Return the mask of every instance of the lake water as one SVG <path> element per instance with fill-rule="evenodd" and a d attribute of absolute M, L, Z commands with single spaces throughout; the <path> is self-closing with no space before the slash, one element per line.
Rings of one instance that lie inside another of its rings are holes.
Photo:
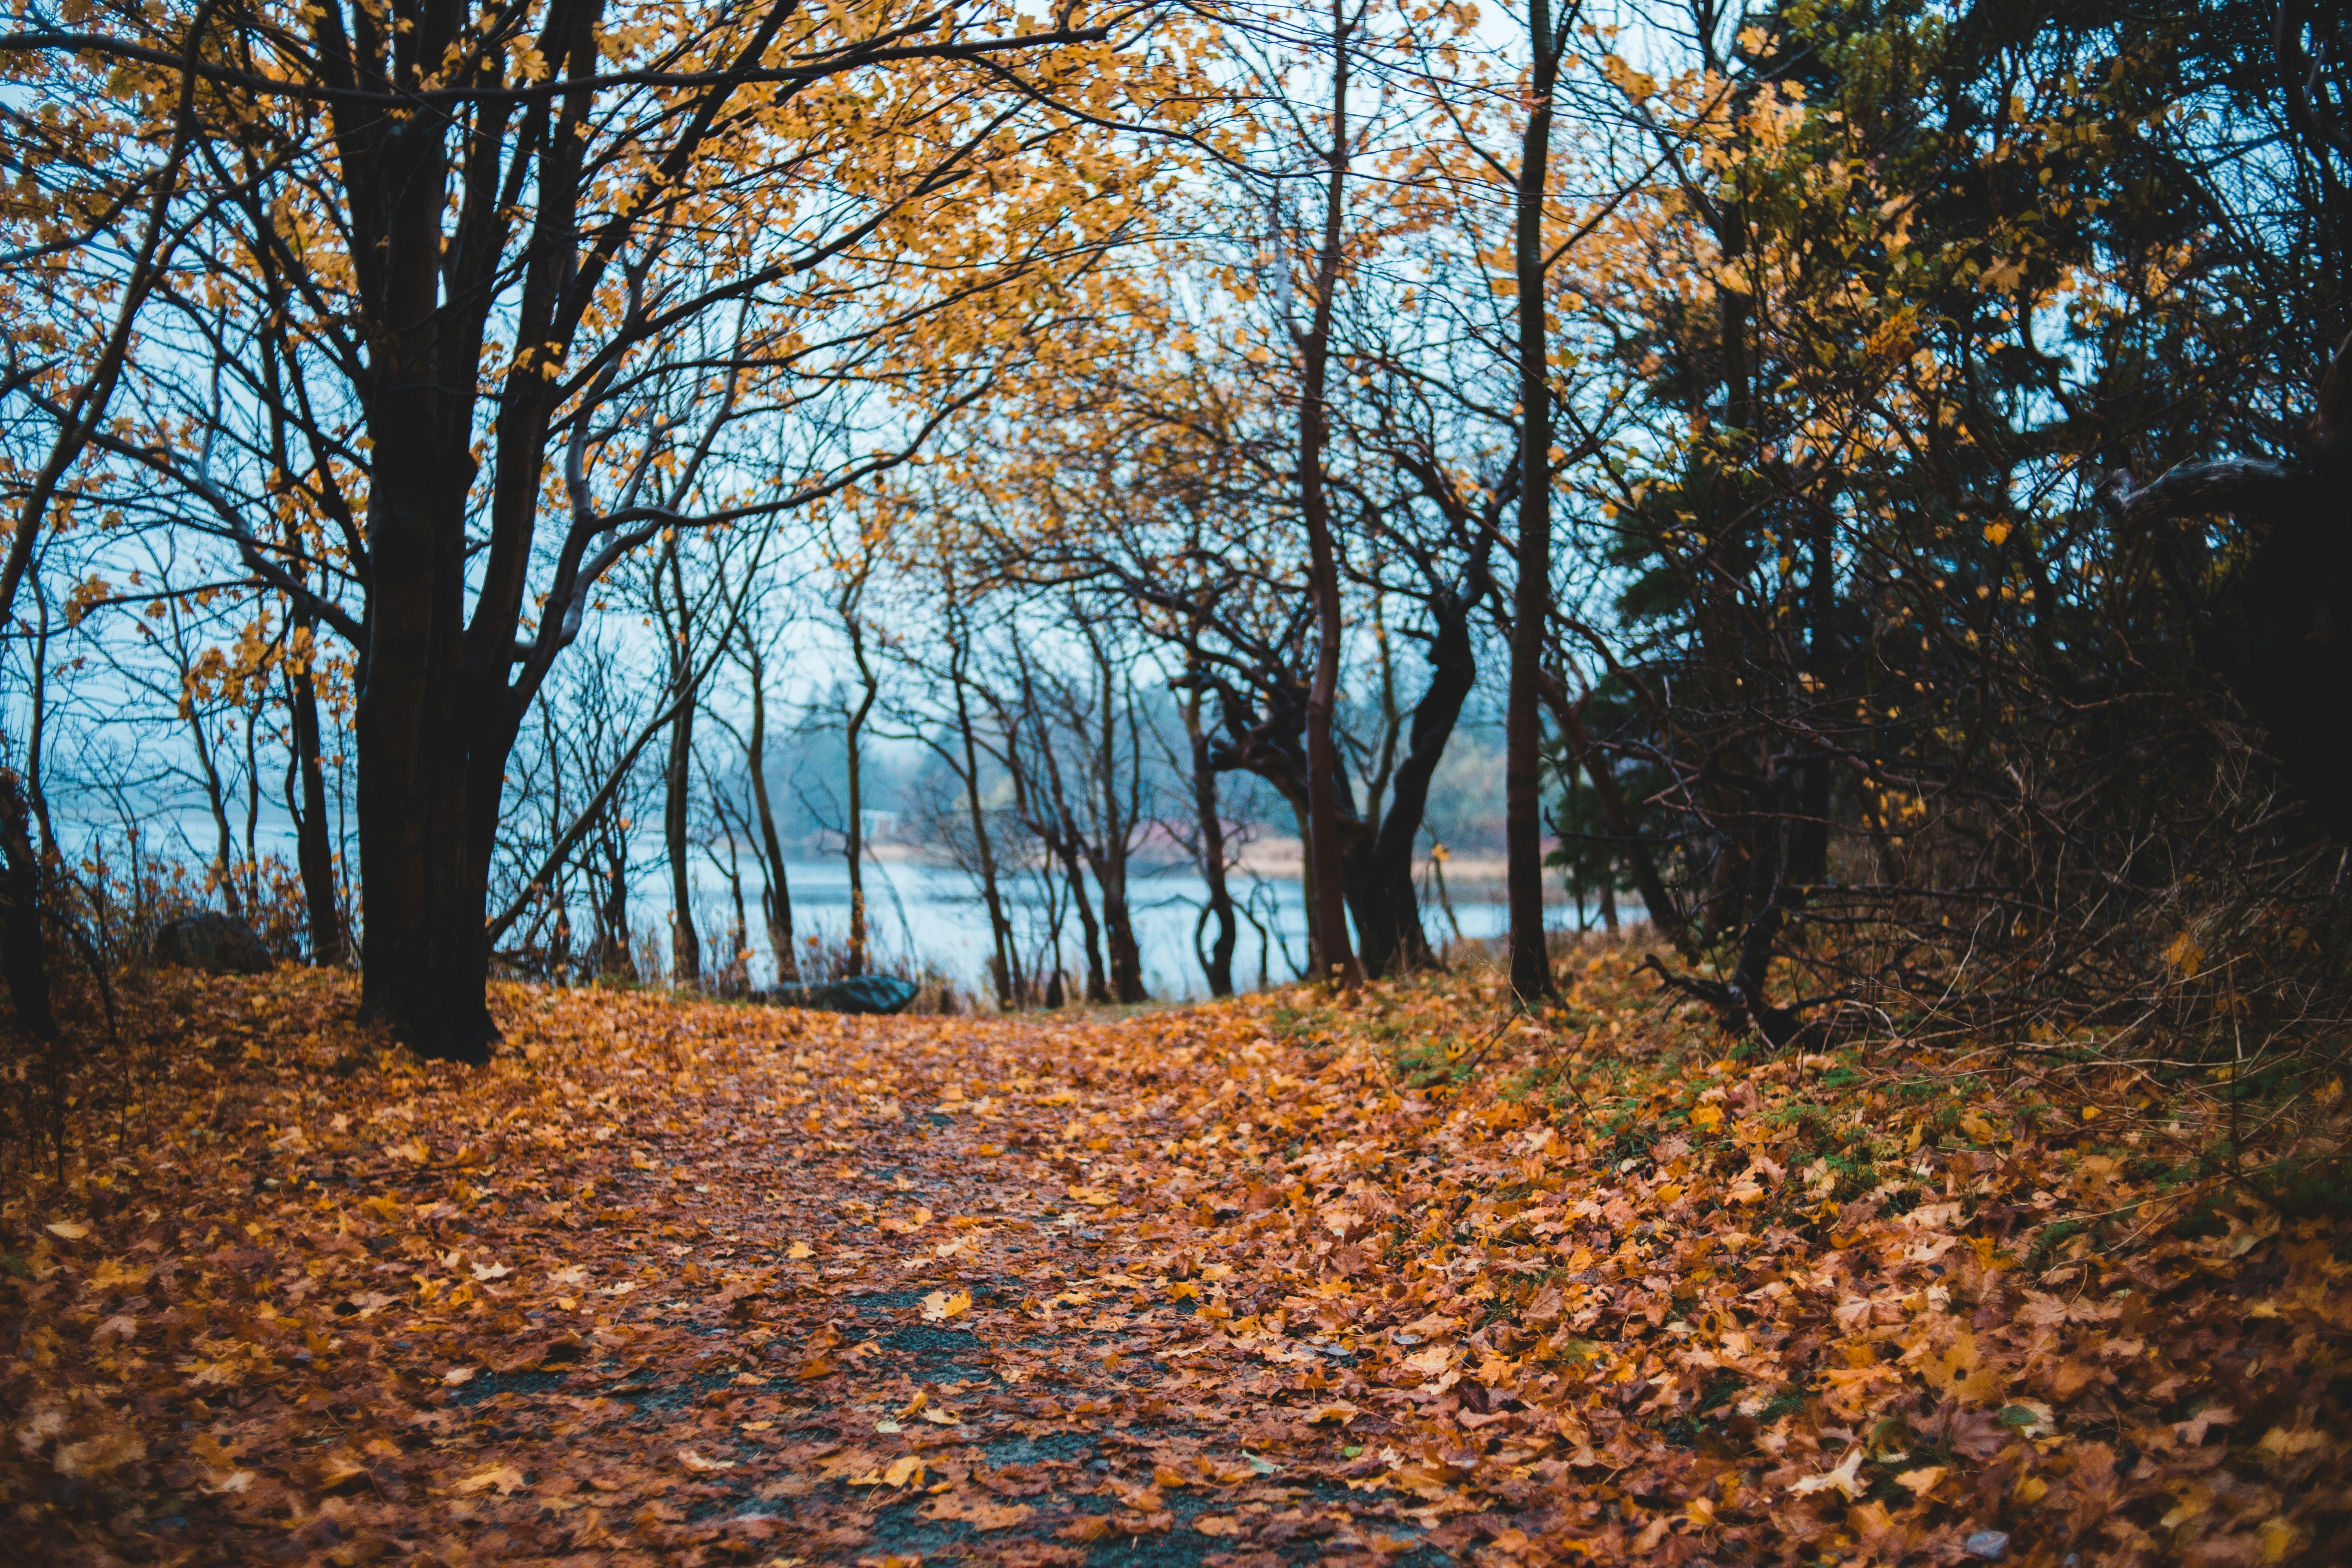
<path fill-rule="evenodd" d="M 986 973 L 991 947 L 987 918 L 970 878 L 955 868 L 904 862 L 869 865 L 864 876 L 871 941 L 881 953 L 923 963 L 976 984 Z M 1207 889 L 1196 872 L 1176 868 L 1130 876 L 1129 899 L 1148 988 L 1159 998 L 1206 995 L 1206 982 L 1192 943 Z M 1305 961 L 1307 921 L 1297 880 L 1235 876 L 1228 886 L 1237 904 L 1248 901 L 1264 933 L 1243 919 L 1234 961 L 1234 982 L 1244 988 L 1256 985 L 1261 967 L 1275 984 L 1294 980 Z M 839 860 L 791 866 L 788 872 L 797 936 L 819 932 L 836 942 L 846 934 L 849 898 L 846 867 Z M 1506 906 L 1482 897 L 1453 901 L 1465 937 L 1489 938 L 1507 930 Z M 1043 912 L 1035 900 L 1034 878 L 1026 879 L 1009 913 L 1025 955 L 1037 955 L 1044 948 Z M 1083 934 L 1074 911 L 1063 920 L 1062 967 L 1076 979 L 1085 974 Z M 1431 907 L 1423 914 L 1432 940 L 1442 942 L 1454 931 L 1442 911 Z M 724 885 L 703 889 L 706 929 L 721 911 Z M 763 979 L 772 957 L 764 942 L 755 940 L 757 976 Z"/>
<path fill-rule="evenodd" d="M 935 968 L 975 990 L 984 985 L 991 945 L 987 920 L 971 878 L 956 868 L 915 861 L 874 861 L 865 870 L 870 943 L 884 964 Z M 1148 987 L 1155 997 L 1179 999 L 1208 994 L 1192 938 L 1207 892 L 1198 874 L 1180 867 L 1131 869 L 1129 895 Z M 1263 970 L 1270 984 L 1291 983 L 1305 962 L 1307 921 L 1297 879 L 1235 872 L 1228 884 L 1237 903 L 1247 902 L 1258 923 L 1242 921 L 1233 966 L 1236 985 L 1254 988 Z M 831 944 L 846 939 L 849 901 L 846 865 L 836 857 L 790 864 L 787 873 L 798 938 L 818 935 Z M 1422 922 L 1433 943 L 1442 945 L 1454 935 L 1488 940 L 1507 931 L 1507 910 L 1498 887 L 1488 882 L 1456 890 L 1451 921 L 1425 887 Z M 669 875 L 656 837 L 639 846 L 630 889 L 632 923 L 642 931 L 665 926 L 669 906 Z M 1012 878 L 1011 916 L 1026 967 L 1042 977 L 1046 947 L 1034 877 Z M 701 928 L 708 934 L 733 923 L 729 887 L 707 857 L 697 852 L 691 879 Z M 747 853 L 743 858 L 754 984 L 769 984 L 775 969 L 760 920 L 756 868 Z M 1065 910 L 1060 963 L 1074 984 L 1084 983 L 1083 934 L 1074 912 Z M 294 860 L 289 826 L 263 818 L 257 838 L 260 853 Z M 211 842 L 210 819 L 189 816 L 174 821 L 191 849 Z M 1579 910 L 1560 898 L 1547 910 L 1548 924 L 1563 929 L 1579 924 Z M 575 912 L 575 931 L 585 939 L 585 910 Z M 1098 890 L 1088 889 L 1099 918 Z"/>

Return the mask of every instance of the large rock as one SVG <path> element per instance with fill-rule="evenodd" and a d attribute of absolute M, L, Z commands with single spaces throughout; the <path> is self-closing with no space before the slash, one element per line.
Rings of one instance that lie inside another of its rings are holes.
<path fill-rule="evenodd" d="M 775 1005 L 845 1014 L 886 1015 L 899 1013 L 915 999 L 919 988 L 912 983 L 896 976 L 870 975 L 811 984 L 781 985 L 762 994 L 761 999 Z"/>
<path fill-rule="evenodd" d="M 158 928 L 152 947 L 152 961 L 158 965 L 181 965 L 215 973 L 261 974 L 270 972 L 276 964 L 260 938 L 244 921 L 207 910 L 169 920 Z"/>

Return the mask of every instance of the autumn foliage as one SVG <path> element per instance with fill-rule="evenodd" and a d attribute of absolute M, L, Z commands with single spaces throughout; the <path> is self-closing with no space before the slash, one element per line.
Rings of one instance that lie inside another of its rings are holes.
<path fill-rule="evenodd" d="M 2319 1563 L 2345 1555 L 2347 1310 L 2338 1221 L 2279 1173 L 2341 1139 L 2341 1082 L 2324 1084 L 2277 1128 L 2270 1182 L 2198 1163 L 2218 1131 L 2203 1089 L 2060 1058 L 1916 1061 L 1902 1047 L 1803 1058 L 1732 1046 L 1609 947 L 1570 955 L 1559 1010 L 1515 1015 L 1488 974 L 1071 1019 L 866 1020 L 610 992 L 500 987 L 493 1003 L 509 1043 L 484 1070 L 423 1064 L 353 1024 L 347 977 L 288 970 L 254 983 L 165 976 L 128 1022 L 184 1043 L 78 1144 L 66 1184 L 19 1184 L 0 1211 L 1 1495 L 20 1562 L 993 1562 L 1009 1563 L 1357 1562 Z"/>

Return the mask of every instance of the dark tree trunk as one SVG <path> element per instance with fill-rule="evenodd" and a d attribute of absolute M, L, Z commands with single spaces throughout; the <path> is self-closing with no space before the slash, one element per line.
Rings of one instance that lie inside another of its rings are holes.
<path fill-rule="evenodd" d="M 341 964 L 346 952 L 329 827 L 329 812 L 322 769 L 320 728 L 314 678 L 307 662 L 291 676 L 291 735 L 300 807 L 295 814 L 298 865 L 304 889 L 312 963 L 322 966 Z"/>
<path fill-rule="evenodd" d="M 1432 679 L 1412 714 L 1406 754 L 1393 775 L 1387 812 L 1365 847 L 1369 877 L 1385 910 L 1386 943 L 1377 945 L 1368 931 L 1364 941 L 1366 964 L 1374 975 L 1433 965 L 1436 961 L 1422 924 L 1412 871 L 1414 847 L 1424 823 L 1430 784 L 1476 679 L 1475 655 L 1469 626 L 1470 607 L 1448 595 L 1433 595 L 1430 603 L 1435 631 L 1431 648 Z"/>
<path fill-rule="evenodd" d="M 1224 837 L 1219 808 L 1210 740 L 1200 723 L 1202 697 L 1197 687 L 1189 692 L 1182 712 L 1192 757 L 1193 802 L 1201 839 L 1201 866 L 1208 898 L 1203 918 L 1214 921 L 1217 931 L 1207 952 L 1198 953 L 1213 996 L 1233 994 L 1232 961 L 1237 942 L 1238 927 L 1227 881 Z"/>
<path fill-rule="evenodd" d="M 785 865 L 764 773 L 765 731 L 763 662 L 755 647 L 747 658 L 752 707 L 746 760 L 769 879 L 764 912 L 780 984 L 799 977 L 793 918 Z"/>
<path fill-rule="evenodd" d="M 845 715 L 847 807 L 845 847 L 850 898 L 847 973 L 853 976 L 865 974 L 869 964 L 869 931 L 863 879 L 863 859 L 866 849 L 862 798 L 862 731 L 878 695 L 878 684 L 866 650 L 866 627 L 859 616 L 858 604 L 866 578 L 862 572 L 838 605 L 859 680 L 858 696 Z"/>
<path fill-rule="evenodd" d="M 1515 226 L 1519 386 L 1522 425 L 1514 611 L 1506 712 L 1506 831 L 1511 988 L 1524 1003 L 1553 993 L 1544 927 L 1542 894 L 1539 685 L 1550 602 L 1550 504 L 1552 426 L 1548 349 L 1544 220 L 1552 90 L 1559 59 L 1548 0 L 1530 0 L 1528 25 L 1533 70 L 1533 101 L 1523 138 Z"/>
<path fill-rule="evenodd" d="M 701 945 L 693 909 L 688 840 L 694 719 L 697 708 L 691 640 L 691 616 L 683 579 L 682 552 L 675 534 L 667 542 L 656 575 L 656 606 L 658 610 L 660 570 L 667 568 L 674 624 L 668 625 L 671 665 L 668 697 L 677 709 L 671 725 L 664 773 L 664 841 L 670 874 L 672 903 L 672 984 L 697 987 L 701 980 Z"/>
<path fill-rule="evenodd" d="M 31 840 L 29 816 L 22 784 L 14 770 L 0 769 L 0 971 L 5 973 L 19 1030 L 37 1042 L 53 1042 L 58 1032 L 51 1006 L 40 922 L 40 892 L 44 868 Z"/>
<path fill-rule="evenodd" d="M 1314 858 L 1312 921 L 1318 938 L 1316 980 L 1351 988 L 1362 979 L 1348 928 L 1347 879 L 1340 820 L 1339 768 L 1334 732 L 1341 648 L 1345 637 L 1338 563 L 1323 465 L 1329 425 L 1327 394 L 1332 320 L 1342 272 L 1346 183 L 1350 155 L 1348 97 L 1350 76 L 1349 28 L 1339 0 L 1332 0 L 1332 91 L 1326 163 L 1325 211 L 1318 258 L 1312 326 L 1298 338 L 1303 371 L 1298 419 L 1297 488 L 1310 555 L 1310 584 L 1318 626 L 1317 659 L 1306 706 L 1307 851 Z"/>
<path fill-rule="evenodd" d="M 1102 894 L 1110 990 L 1118 1003 L 1133 1004 L 1146 1000 L 1139 943 L 1135 936 L 1127 893 L 1128 847 L 1135 802 L 1125 807 L 1119 800 L 1117 735 L 1118 682 L 1115 668 L 1102 646 L 1089 634 L 1088 641 L 1097 668 L 1101 732 L 1096 764 L 1099 785 L 1100 816 L 1096 844 L 1087 847 L 1087 857 Z M 1139 771 L 1140 761 L 1130 735 L 1130 754 Z"/>
<path fill-rule="evenodd" d="M 1103 1004 L 1110 1000 L 1102 952 L 1100 929 L 1085 886 L 1083 862 L 1072 835 L 1066 832 L 1056 834 L 1049 844 L 1063 865 L 1072 897 L 1072 901 L 1081 925 L 1087 973 L 1085 997 L 1089 1003 Z"/>
<path fill-rule="evenodd" d="M 1013 1005 L 1013 941 L 1010 920 L 1003 909 L 996 864 L 980 795 L 978 749 L 967 690 L 961 676 L 962 647 L 960 644 L 954 678 L 957 719 L 964 760 L 966 800 L 981 873 L 983 900 L 990 924 L 992 942 L 991 977 L 1001 1011 Z"/>

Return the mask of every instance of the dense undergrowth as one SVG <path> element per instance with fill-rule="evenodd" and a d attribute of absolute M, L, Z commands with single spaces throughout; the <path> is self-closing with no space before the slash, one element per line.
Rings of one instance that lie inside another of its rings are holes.
<path fill-rule="evenodd" d="M 1575 954 L 1558 1009 L 1516 1016 L 1477 971 L 1333 997 L 1304 990 L 1190 1007 L 1050 1018 L 859 1020 L 594 990 L 499 989 L 507 1046 L 486 1070 L 423 1066 L 353 1023 L 348 979 L 291 969 L 249 983 L 165 974 L 122 1004 L 145 1076 L 86 1100 L 63 1165 L 20 1158 L 0 1212 L 0 1507 L 39 1562 L 1194 1562 L 1229 1568 L 1310 1560 L 1734 1563 L 2322 1563 L 2350 1553 L 2342 1079 L 2308 1056 L 2263 1076 L 2118 1062 L 2069 1041 L 1780 1055 L 1727 1040 L 1610 946 Z"/>

